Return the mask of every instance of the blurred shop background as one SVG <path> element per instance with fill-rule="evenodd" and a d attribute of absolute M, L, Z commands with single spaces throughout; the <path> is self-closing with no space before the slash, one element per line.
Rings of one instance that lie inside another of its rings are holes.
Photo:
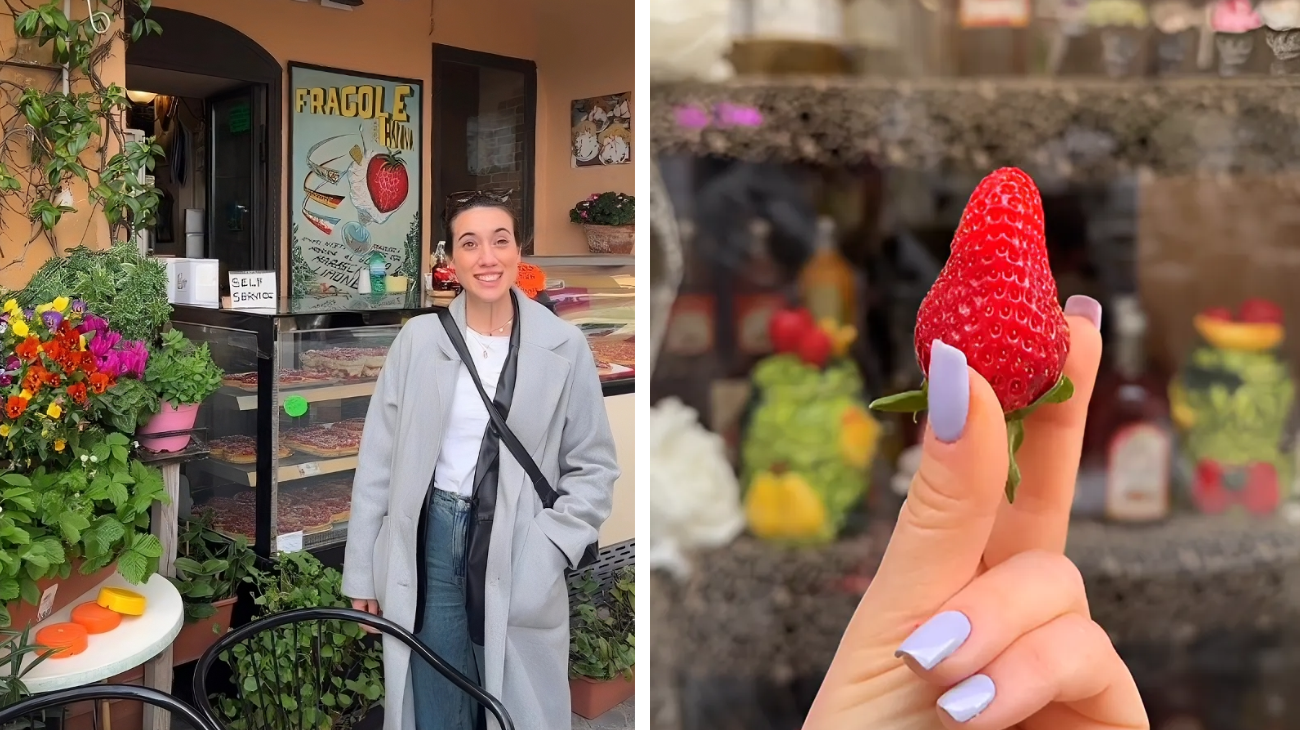
<path fill-rule="evenodd" d="M 916 309 L 942 266 L 962 208 L 979 179 L 1003 164 L 1025 168 L 1042 189 L 1050 258 L 1062 298 L 1085 293 L 1104 303 L 1105 362 L 1092 404 L 1068 553 L 1085 575 L 1094 617 L 1107 629 L 1137 678 L 1155 730 L 1280 730 L 1300 727 L 1300 479 L 1294 380 L 1300 352 L 1300 61 L 1300 1 L 1274 0 L 652 0 L 653 284 L 652 446 L 653 688 L 655 730 L 794 730 L 799 728 L 852 612 L 869 584 L 915 465 L 921 424 L 865 410 L 870 399 L 920 385 L 912 340 Z"/>

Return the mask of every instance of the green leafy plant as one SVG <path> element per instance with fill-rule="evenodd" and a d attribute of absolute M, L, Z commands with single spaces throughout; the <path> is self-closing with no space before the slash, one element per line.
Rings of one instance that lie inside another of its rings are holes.
<path fill-rule="evenodd" d="M 197 345 L 184 336 L 180 331 L 172 329 L 163 334 L 158 345 L 150 348 L 150 354 L 144 380 L 158 395 L 161 401 L 175 405 L 198 404 L 220 388 L 223 372 L 212 359 L 207 343 Z"/>
<path fill-rule="evenodd" d="M 635 196 L 612 192 L 597 193 L 576 204 L 570 212 L 571 223 L 616 226 L 633 225 L 635 221 Z"/>
<path fill-rule="evenodd" d="M 48 652 L 43 651 L 44 647 L 35 644 L 29 627 L 20 631 L 0 630 L 0 709 L 13 705 L 30 695 L 22 679 L 33 669 L 48 658 Z M 12 725 L 4 725 L 5 730 L 17 730 L 28 725 L 19 722 Z"/>
<path fill-rule="evenodd" d="M 234 597 L 240 585 L 254 572 L 256 557 L 244 536 L 228 537 L 213 530 L 213 516 L 211 512 L 203 512 L 199 516 L 183 522 L 178 538 L 178 555 L 175 563 L 176 577 L 171 580 L 182 596 L 187 621 L 194 622 L 212 617 L 217 611 L 214 602 Z"/>
<path fill-rule="evenodd" d="M 101 32 L 123 14 L 123 0 L 100 0 L 88 17 L 76 21 L 64 13 L 58 0 L 50 1 L 14 14 L 13 27 L 17 38 L 33 42 L 50 54 L 51 63 L 64 67 L 71 83 L 50 90 L 30 85 L 7 101 L 18 111 L 23 127 L 9 134 L 21 133 L 27 140 L 30 159 L 9 167 L 0 159 L 0 194 L 22 198 L 15 208 L 24 210 L 57 255 L 62 249 L 54 239 L 54 230 L 64 215 L 76 210 L 59 199 L 73 182 L 84 184 L 90 205 L 101 210 L 115 238 L 128 239 L 153 222 L 160 197 L 153 185 L 140 181 L 139 170 L 153 170 L 164 151 L 152 138 L 142 141 L 127 140 L 122 127 L 123 112 L 131 105 L 122 86 L 104 83 L 97 73 L 102 62 L 113 54 L 113 44 L 120 34 Z M 130 40 L 162 32 L 158 23 L 146 17 L 152 0 L 134 0 L 144 13 L 131 24 Z"/>
<path fill-rule="evenodd" d="M 0 626 L 10 625 L 10 614 L 4 604 L 19 598 L 35 606 L 41 598 L 37 582 L 46 578 L 67 578 L 74 560 L 82 560 L 81 573 L 89 575 L 117 561 L 118 572 L 133 585 L 142 583 L 157 570 L 163 547 L 157 537 L 149 533 L 151 506 L 167 499 L 160 471 L 130 457 L 128 437 L 117 433 L 101 434 L 91 431 L 56 460 L 38 466 L 29 473 L 0 473 L 0 597 Z"/>
<path fill-rule="evenodd" d="M 165 267 L 156 260 L 142 257 L 133 242 L 121 242 L 98 252 L 82 245 L 72 249 L 67 256 L 50 258 L 33 274 L 26 287 L 14 295 L 21 307 L 34 308 L 57 297 L 70 297 L 84 301 L 87 309 L 106 320 L 124 339 L 150 341 L 171 316 L 172 309 L 167 299 L 167 277 Z"/>
<path fill-rule="evenodd" d="M 614 583 L 604 595 L 589 570 L 581 579 L 578 588 L 582 598 L 572 606 L 571 614 L 570 675 L 600 681 L 622 677 L 631 681 L 635 662 L 635 577 L 631 568 L 623 568 L 618 573 Z"/>
<path fill-rule="evenodd" d="M 349 730 L 383 698 L 382 657 L 380 646 L 355 623 L 320 622 L 307 631 L 291 625 L 260 632 L 219 657 L 232 669 L 234 685 L 243 697 L 215 696 L 214 701 L 229 730 L 297 730 L 301 728 Z M 324 566 L 309 552 L 281 554 L 270 571 L 254 570 L 249 579 L 257 590 L 258 617 L 295 609 L 314 607 L 350 607 L 350 602 L 342 596 L 340 572 Z"/>

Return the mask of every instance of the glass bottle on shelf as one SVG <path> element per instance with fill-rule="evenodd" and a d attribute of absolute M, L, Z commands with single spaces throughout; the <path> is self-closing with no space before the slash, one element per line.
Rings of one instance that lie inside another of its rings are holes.
<path fill-rule="evenodd" d="M 851 266 L 839 251 L 834 220 L 827 216 L 823 216 L 818 219 L 816 250 L 800 273 L 798 282 L 801 299 L 818 321 L 830 319 L 839 324 L 855 324 L 856 301 L 854 273 Z"/>
<path fill-rule="evenodd" d="M 740 31 L 733 45 L 731 60 L 738 73 L 770 75 L 793 74 L 843 75 L 848 71 L 848 61 L 842 47 L 844 43 L 844 8 L 841 0 L 735 0 L 742 5 L 733 18 L 733 27 Z"/>
<path fill-rule="evenodd" d="M 461 287 L 450 264 L 450 259 L 446 251 L 446 241 L 439 241 L 435 250 L 432 272 L 432 287 L 434 291 L 447 292 L 459 292 Z"/>
<path fill-rule="evenodd" d="M 959 49 L 957 61 L 960 74 L 966 76 L 988 76 L 1027 75 L 1031 65 L 1031 37 L 1030 28 L 1032 16 L 1030 0 L 958 0 Z"/>
<path fill-rule="evenodd" d="M 1117 338 L 1113 372 L 1102 379 L 1093 398 L 1094 406 L 1090 421 L 1095 417 L 1100 427 L 1093 442 L 1105 464 L 1105 516 L 1110 520 L 1124 522 L 1149 522 L 1165 518 L 1170 510 L 1172 447 L 1172 430 L 1163 384 L 1148 371 L 1145 358 L 1146 318 L 1136 294 L 1117 296 L 1110 308 L 1116 325 Z"/>

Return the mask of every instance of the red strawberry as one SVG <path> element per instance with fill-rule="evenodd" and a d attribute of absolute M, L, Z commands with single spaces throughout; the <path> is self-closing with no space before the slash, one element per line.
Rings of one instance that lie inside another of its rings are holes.
<path fill-rule="evenodd" d="M 833 344 L 828 334 L 819 327 L 814 327 L 805 332 L 799 342 L 797 352 L 801 360 L 808 364 L 818 368 L 823 368 L 832 354 Z"/>
<path fill-rule="evenodd" d="M 1023 418 L 1041 403 L 1065 401 L 1072 395 L 1073 385 L 1062 375 L 1069 347 L 1069 331 L 1048 262 L 1040 193 L 1028 175 L 1017 168 L 1002 168 L 987 176 L 974 191 L 964 211 L 952 243 L 949 259 L 920 307 L 915 332 L 916 353 L 922 373 L 928 373 L 931 344 L 936 338 L 964 352 L 970 365 L 989 382 L 1007 415 L 1008 435 L 1013 451 L 1023 438 Z M 925 408 L 924 391 L 889 396 L 872 405 L 881 410 L 916 412 Z M 1013 499 L 1020 475 L 1013 458 L 1007 485 L 1008 499 Z"/>
<path fill-rule="evenodd" d="M 809 310 L 800 309 L 784 309 L 773 314 L 769 323 L 769 338 L 774 349 L 778 353 L 787 353 L 796 351 L 802 338 L 807 331 L 817 327 Z"/>
<path fill-rule="evenodd" d="M 367 188 L 376 207 L 381 213 L 387 213 L 397 209 L 405 200 L 409 192 L 409 179 L 405 164 L 397 153 L 375 155 L 368 164 L 366 174 Z"/>
<path fill-rule="evenodd" d="M 1280 307 L 1273 302 L 1263 299 L 1256 298 L 1245 301 L 1239 309 L 1239 320 L 1244 323 L 1254 323 L 1281 324 L 1283 320 L 1283 313 Z"/>

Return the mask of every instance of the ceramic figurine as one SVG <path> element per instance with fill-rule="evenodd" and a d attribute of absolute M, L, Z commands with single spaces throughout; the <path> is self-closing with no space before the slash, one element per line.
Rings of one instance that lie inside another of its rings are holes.
<path fill-rule="evenodd" d="M 1206 310 L 1194 317 L 1194 325 L 1204 342 L 1193 351 L 1170 387 L 1171 414 L 1180 434 L 1185 470 L 1191 474 L 1191 501 L 1201 512 L 1216 514 L 1238 506 L 1253 514 L 1271 514 L 1281 505 L 1295 465 L 1289 453 L 1287 427 L 1294 403 L 1295 387 L 1285 355 L 1281 351 L 1284 335 L 1281 308 L 1269 301 L 1256 299 L 1245 302 L 1235 317 L 1224 308 Z"/>
<path fill-rule="evenodd" d="M 1146 7 L 1136 0 L 1090 0 L 1086 8 L 1087 24 L 1099 30 L 1102 54 L 1102 64 L 1107 75 L 1116 78 L 1138 75 L 1141 67 L 1144 35 L 1149 24 L 1149 16 Z"/>
<path fill-rule="evenodd" d="M 860 374 L 846 352 L 856 333 L 829 320 L 817 324 L 806 309 L 779 311 L 770 322 L 770 338 L 777 353 L 761 361 L 753 370 L 753 396 L 747 408 L 741 453 L 745 516 L 750 532 L 761 539 L 790 544 L 819 544 L 838 537 L 850 513 L 862 504 L 882 428 L 865 407 Z"/>
<path fill-rule="evenodd" d="M 1300 0 L 1263 0 L 1259 6 L 1258 11 L 1265 28 L 1265 40 L 1273 55 L 1270 72 L 1275 75 L 1285 75 L 1300 72 Z"/>
<path fill-rule="evenodd" d="M 1161 76 L 1195 72 L 1195 52 L 1200 30 L 1206 14 L 1186 0 L 1158 0 L 1151 6 L 1151 20 L 1157 31 L 1155 41 L 1156 71 Z"/>
<path fill-rule="evenodd" d="M 1215 43 L 1218 54 L 1220 76 L 1234 76 L 1239 74 L 1248 63 L 1254 47 L 1256 32 L 1263 24 L 1259 14 L 1255 12 L 1250 0 L 1219 0 L 1214 4 L 1211 16 L 1211 24 L 1215 34 Z"/>

